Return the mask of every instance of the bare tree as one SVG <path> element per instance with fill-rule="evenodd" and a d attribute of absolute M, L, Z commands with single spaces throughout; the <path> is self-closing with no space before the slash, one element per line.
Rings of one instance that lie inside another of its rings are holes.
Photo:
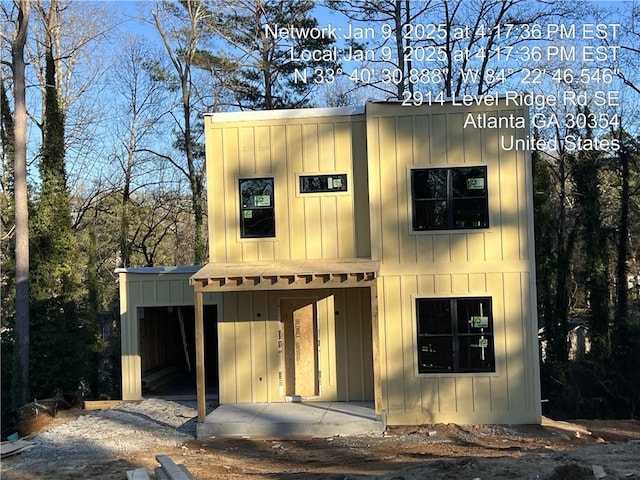
<path fill-rule="evenodd" d="M 162 118 L 168 111 L 164 86 L 157 74 L 158 67 L 153 55 L 138 37 L 129 37 L 124 44 L 111 78 L 112 83 L 122 100 L 116 98 L 114 104 L 114 118 L 118 119 L 114 126 L 114 160 L 120 170 L 116 176 L 113 190 L 119 192 L 120 198 L 120 257 L 119 264 L 123 267 L 130 267 L 132 240 L 130 234 L 132 207 L 132 195 L 136 190 L 158 181 L 158 175 L 152 175 L 155 165 L 142 150 L 150 147 L 154 134 L 160 128 Z"/>
<path fill-rule="evenodd" d="M 619 42 L 620 52 L 616 64 L 611 66 L 616 68 L 619 76 L 625 84 L 635 92 L 640 94 L 640 79 L 637 78 L 640 71 L 640 4 L 634 1 L 628 9 L 622 9 L 622 12 L 624 21 L 621 22 L 621 29 L 620 36 L 623 38 L 609 38 L 604 39 L 606 43 L 615 45 Z M 624 7 L 629 7 L 627 3 Z"/>
<path fill-rule="evenodd" d="M 54 52 L 55 82 L 57 95 L 64 120 L 67 173 L 72 199 L 81 184 L 90 184 L 101 168 L 104 156 L 95 154 L 102 148 L 97 145 L 101 135 L 97 131 L 106 118 L 104 114 L 108 100 L 100 91 L 105 84 L 101 81 L 111 69 L 112 56 L 103 51 L 109 34 L 117 25 L 119 19 L 105 11 L 100 5 L 66 0 L 31 0 L 35 16 L 31 28 L 35 38 L 27 46 L 29 61 L 33 66 L 33 72 L 42 97 L 42 108 L 34 107 L 30 113 L 32 122 L 39 127 L 44 135 L 45 99 L 47 88 L 45 59 L 47 50 Z M 76 217 L 74 225 L 81 221 Z"/>
<path fill-rule="evenodd" d="M 178 5 L 166 2 L 159 6 L 157 11 L 152 12 L 155 26 L 161 38 L 172 65 L 178 78 L 182 118 L 176 122 L 179 131 L 176 146 L 185 153 L 186 165 L 167 155 L 159 155 L 171 163 L 187 177 L 191 191 L 192 206 L 195 228 L 193 245 L 194 263 L 203 264 L 206 257 L 206 240 L 204 220 L 205 209 L 205 164 L 202 146 L 198 145 L 193 116 L 196 112 L 194 106 L 196 94 L 192 74 L 195 58 L 204 39 L 210 33 L 207 29 L 207 19 L 211 14 L 202 1 L 186 0 Z M 186 25 L 170 26 L 167 17 L 183 21 L 186 13 Z"/>
<path fill-rule="evenodd" d="M 16 343 L 18 351 L 16 358 L 19 366 L 20 390 L 19 399 L 20 403 L 26 403 L 28 396 L 29 374 L 29 235 L 28 212 L 27 169 L 27 120 L 25 70 L 25 62 L 24 53 L 27 37 L 30 8 L 30 0 L 21 0 L 16 3 L 18 11 L 15 34 L 12 44 L 12 64 L 14 84 L 15 119 L 14 128 L 15 149 L 14 165 L 16 245 L 15 249 L 16 261 Z"/>

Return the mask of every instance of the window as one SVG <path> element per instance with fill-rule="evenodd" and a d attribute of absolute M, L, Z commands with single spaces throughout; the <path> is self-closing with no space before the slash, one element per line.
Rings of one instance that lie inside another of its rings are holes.
<path fill-rule="evenodd" d="M 426 299 L 416 299 L 417 326 L 418 373 L 495 372 L 492 308 L 491 298 L 481 297 L 482 298 Z"/>
<path fill-rule="evenodd" d="M 413 230 L 418 231 L 462 229 L 489 228 L 488 210 L 487 177 L 486 167 L 463 167 L 455 168 L 415 169 L 411 171 L 412 204 L 413 208 L 412 220 Z"/>
<path fill-rule="evenodd" d="M 241 238 L 251 238 L 274 237 L 275 233 L 274 196 L 274 183 L 273 178 L 257 178 L 253 179 L 239 179 L 240 195 L 240 216 Z"/>
<path fill-rule="evenodd" d="M 338 192 L 343 192 L 347 191 L 347 174 L 330 174 L 328 175 L 308 175 L 300 176 L 300 192 L 303 193 Z"/>

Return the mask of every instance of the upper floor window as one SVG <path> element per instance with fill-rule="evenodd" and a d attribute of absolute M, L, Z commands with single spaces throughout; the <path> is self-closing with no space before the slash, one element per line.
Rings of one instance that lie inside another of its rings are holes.
<path fill-rule="evenodd" d="M 242 238 L 250 238 L 275 237 L 274 182 L 273 178 L 251 178 L 251 179 L 239 179 L 240 201 L 240 229 Z"/>
<path fill-rule="evenodd" d="M 347 192 L 347 174 L 319 174 L 317 175 L 300 175 L 300 193 L 315 193 L 338 192 Z"/>
<path fill-rule="evenodd" d="M 453 373 L 476 372 L 495 372 L 494 335 L 491 297 L 481 297 L 479 298 L 442 298 L 430 299 L 422 298 L 416 300 L 418 365 L 418 373 Z"/>
<path fill-rule="evenodd" d="M 472 167 L 414 169 L 411 172 L 412 204 L 412 226 L 415 231 L 487 228 L 489 224 L 487 178 L 487 171 L 486 166 Z"/>

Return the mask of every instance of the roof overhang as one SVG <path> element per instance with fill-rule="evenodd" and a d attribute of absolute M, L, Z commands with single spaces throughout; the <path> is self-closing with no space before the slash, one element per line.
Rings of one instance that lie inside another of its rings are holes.
<path fill-rule="evenodd" d="M 115 269 L 115 273 L 120 274 L 120 273 L 133 274 L 154 274 L 158 275 L 169 274 L 191 274 L 195 273 L 201 269 L 203 265 L 183 265 L 179 266 L 168 266 L 146 267 L 121 267 Z"/>
<path fill-rule="evenodd" d="M 240 111 L 205 113 L 212 123 L 240 121 L 280 120 L 288 119 L 328 117 L 361 115 L 365 113 L 365 106 L 349 106 L 347 107 L 304 108 L 252 111 Z"/>
<path fill-rule="evenodd" d="M 196 273 L 189 278 L 196 292 L 212 292 L 254 290 L 276 290 L 322 288 L 343 288 L 371 286 L 375 283 L 380 266 L 379 262 L 368 259 L 352 258 L 348 259 L 324 259 L 295 261 L 291 260 L 283 261 L 232 263 L 210 263 L 204 266 Z"/>

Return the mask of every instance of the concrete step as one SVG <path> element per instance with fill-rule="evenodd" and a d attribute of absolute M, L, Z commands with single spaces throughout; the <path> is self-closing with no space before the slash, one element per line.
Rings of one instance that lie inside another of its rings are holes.
<path fill-rule="evenodd" d="M 220 406 L 208 415 L 205 422 L 197 424 L 197 437 L 230 437 L 249 436 L 281 438 L 286 437 L 328 437 L 336 435 L 354 435 L 370 433 L 383 433 L 386 427 L 381 419 L 377 419 L 372 404 L 367 402 L 304 402 L 296 403 L 229 404 Z"/>

